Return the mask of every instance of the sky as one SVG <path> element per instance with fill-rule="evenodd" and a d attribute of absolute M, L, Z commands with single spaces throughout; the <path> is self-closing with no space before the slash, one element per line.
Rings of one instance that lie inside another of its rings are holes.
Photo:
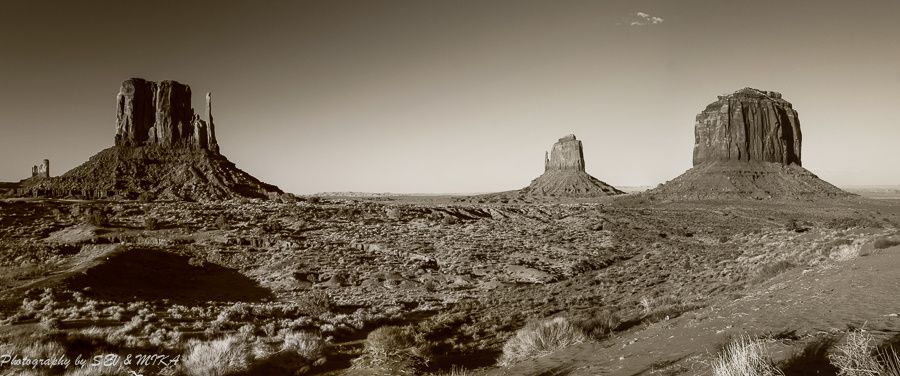
<path fill-rule="evenodd" d="M 195 109 L 203 114 L 204 92 L 212 92 L 217 135 L 222 154 L 255 177 L 293 193 L 341 191 L 415 193 L 464 193 L 520 189 L 543 172 L 544 153 L 559 138 L 572 132 L 583 142 L 587 173 L 616 186 L 656 186 L 691 168 L 695 116 L 718 96 L 747 86 L 781 92 L 798 112 L 803 132 L 803 166 L 836 185 L 900 185 L 900 1 L 809 1 L 761 0 L 750 2 L 679 0 L 640 1 L 232 1 L 4 1 L 0 23 L 0 181 L 16 181 L 30 176 L 31 166 L 48 157 L 54 176 L 77 166 L 114 142 L 116 92 L 121 82 L 130 77 L 177 80 L 193 87 Z"/>

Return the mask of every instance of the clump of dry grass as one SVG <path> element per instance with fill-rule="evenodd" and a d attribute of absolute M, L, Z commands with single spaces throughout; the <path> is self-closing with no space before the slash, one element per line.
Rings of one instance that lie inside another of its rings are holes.
<path fill-rule="evenodd" d="M 499 366 L 508 366 L 529 359 L 541 357 L 556 351 L 586 341 L 587 337 L 583 331 L 564 317 L 558 317 L 548 320 L 530 323 L 515 333 L 504 345 L 502 354 L 498 360 Z"/>
<path fill-rule="evenodd" d="M 589 316 L 574 321 L 575 324 L 589 337 L 596 340 L 600 340 L 606 337 L 618 328 L 621 323 L 621 318 L 614 312 L 607 310 L 600 310 L 593 312 L 591 312 Z"/>
<path fill-rule="evenodd" d="M 838 368 L 838 376 L 866 376 L 870 375 L 887 376 L 900 376 L 900 359 L 893 348 L 883 349 L 876 349 L 873 336 L 865 331 L 854 331 L 848 333 L 844 343 L 836 347 L 835 352 L 829 355 L 829 359 L 834 366 Z"/>
<path fill-rule="evenodd" d="M 247 371 L 253 359 L 253 348 L 250 342 L 239 336 L 229 336 L 224 338 L 207 342 L 193 341 L 189 344 L 183 362 L 185 373 L 192 376 L 217 376 Z"/>
<path fill-rule="evenodd" d="M 188 376 L 218 376 L 246 372 L 256 371 L 271 375 L 275 369 L 292 374 L 303 374 L 309 371 L 310 366 L 324 364 L 325 342 L 317 335 L 305 332 L 287 332 L 276 338 L 262 338 L 241 334 L 230 335 L 220 339 L 204 342 L 195 340 L 190 342 L 182 359 L 183 371 Z"/>
<path fill-rule="evenodd" d="M 762 342 L 757 339 L 745 337 L 741 337 L 726 346 L 713 363 L 712 367 L 714 376 L 782 376 L 785 374 L 777 368 L 769 357 Z"/>
<path fill-rule="evenodd" d="M 407 375 L 417 374 L 424 368 L 431 359 L 430 346 L 423 336 L 410 326 L 401 327 L 395 326 L 383 326 L 369 333 L 364 346 L 364 354 L 353 361 L 355 368 L 373 370 L 380 373 L 396 375 Z"/>

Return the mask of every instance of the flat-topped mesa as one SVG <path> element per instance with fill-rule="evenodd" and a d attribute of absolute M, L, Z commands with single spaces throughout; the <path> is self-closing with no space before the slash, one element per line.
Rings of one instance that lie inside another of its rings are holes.
<path fill-rule="evenodd" d="M 559 139 L 552 147 L 549 158 L 545 155 L 545 171 L 585 171 L 585 167 L 582 144 L 581 141 L 576 139 L 575 135 L 571 134 Z"/>
<path fill-rule="evenodd" d="M 202 120 L 194 111 L 191 105 L 191 90 L 189 86 L 170 80 L 158 82 L 149 81 L 139 78 L 131 78 L 123 82 L 117 96 L 117 118 L 115 142 L 117 146 L 131 147 L 149 145 L 168 147 L 197 148 L 219 153 L 211 113 L 211 96 L 207 94 L 207 121 Z"/>
<path fill-rule="evenodd" d="M 696 117 L 693 162 L 695 166 L 706 162 L 719 161 L 754 161 L 801 165 L 801 133 L 798 115 L 790 103 L 783 99 L 780 93 L 749 88 L 744 88 L 731 94 L 719 96 L 717 101 L 710 104 Z"/>

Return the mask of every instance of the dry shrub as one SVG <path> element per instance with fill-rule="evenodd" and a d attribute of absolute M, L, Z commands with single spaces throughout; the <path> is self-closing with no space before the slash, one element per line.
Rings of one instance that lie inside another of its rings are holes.
<path fill-rule="evenodd" d="M 289 332 L 278 338 L 260 338 L 238 334 L 207 342 L 191 341 L 182 360 L 183 373 L 190 376 L 217 376 L 248 372 L 259 374 L 302 374 L 309 371 L 312 366 L 324 363 L 325 342 L 317 335 L 304 332 Z"/>
<path fill-rule="evenodd" d="M 621 318 L 614 313 L 608 310 L 601 310 L 592 313 L 588 318 L 573 321 L 588 337 L 599 340 L 606 337 L 618 328 L 621 323 Z"/>
<path fill-rule="evenodd" d="M 777 369 L 767 353 L 763 344 L 760 340 L 752 338 L 741 337 L 727 345 L 713 363 L 713 376 L 784 376 L 783 372 Z"/>
<path fill-rule="evenodd" d="M 383 326 L 369 333 L 365 343 L 362 356 L 354 360 L 354 367 L 373 371 L 379 374 L 392 375 L 408 375 L 419 374 L 431 359 L 430 348 L 422 336 L 409 326 L 402 327 L 394 326 Z"/>
<path fill-rule="evenodd" d="M 239 336 L 229 336 L 224 338 L 207 342 L 191 341 L 188 345 L 188 349 L 183 360 L 183 366 L 187 375 L 200 376 L 219 376 L 248 371 L 253 359 L 253 351 L 252 344 L 243 337 Z"/>
<path fill-rule="evenodd" d="M 836 351 L 828 356 L 831 362 L 838 370 L 838 376 L 866 376 L 870 375 L 889 376 L 900 376 L 900 360 L 893 348 L 877 350 L 872 335 L 862 331 L 854 331 L 847 334 L 845 342 L 836 347 Z"/>
<path fill-rule="evenodd" d="M 526 360 L 541 357 L 562 349 L 586 341 L 587 337 L 581 329 L 571 323 L 568 319 L 560 317 L 543 321 L 530 323 L 515 333 L 503 346 L 503 352 L 498 360 L 498 364 L 505 367 Z"/>

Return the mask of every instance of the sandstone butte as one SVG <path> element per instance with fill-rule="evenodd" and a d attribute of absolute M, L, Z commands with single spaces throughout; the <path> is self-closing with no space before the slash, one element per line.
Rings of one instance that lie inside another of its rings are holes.
<path fill-rule="evenodd" d="M 649 192 L 654 196 L 671 199 L 746 198 L 764 199 L 773 198 L 812 198 L 845 196 L 849 194 L 819 178 L 801 166 L 801 151 L 802 133 L 798 114 L 791 104 L 777 92 L 745 88 L 729 94 L 720 96 L 697 115 L 694 132 L 693 169 Z"/>
<path fill-rule="evenodd" d="M 622 194 L 623 192 L 608 184 L 588 174 L 585 169 L 585 163 L 582 142 L 576 139 L 575 135 L 570 134 L 559 139 L 553 146 L 548 157 L 545 153 L 545 170 L 543 174 L 532 181 L 529 186 L 519 191 L 523 195 L 534 197 L 546 196 L 561 197 L 601 197 Z"/>
<path fill-rule="evenodd" d="M 83 164 L 58 177 L 36 176 L 21 182 L 17 191 L 19 195 L 50 197 L 64 197 L 94 199 L 131 199 L 148 197 L 155 199 L 205 201 L 240 197 L 263 198 L 277 196 L 283 192 L 276 186 L 264 183 L 238 168 L 220 153 L 213 120 L 211 94 L 206 94 L 206 120 L 202 119 L 191 106 L 191 90 L 189 86 L 175 81 L 154 82 L 139 78 L 131 78 L 122 83 L 116 98 L 116 125 L 113 146 L 98 153 Z"/>

